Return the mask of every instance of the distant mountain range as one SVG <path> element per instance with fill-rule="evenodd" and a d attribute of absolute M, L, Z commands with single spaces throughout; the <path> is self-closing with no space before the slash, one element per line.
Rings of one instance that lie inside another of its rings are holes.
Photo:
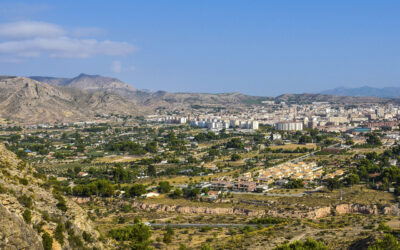
<path fill-rule="evenodd" d="M 76 77 L 72 78 L 42 77 L 44 76 L 34 76 L 28 77 L 34 80 L 54 86 L 68 87 L 73 88 L 77 88 L 88 92 L 92 92 L 105 91 L 114 93 L 120 95 L 124 97 L 130 97 L 136 93 L 136 91 L 134 87 L 123 82 L 118 79 L 109 77 L 105 77 L 98 75 L 90 75 L 82 73 Z"/>
<path fill-rule="evenodd" d="M 392 98 L 400 98 L 400 87 L 389 87 L 377 88 L 366 86 L 362 86 L 364 87 L 354 88 L 339 87 L 337 88 L 328 90 L 320 92 L 320 94 L 331 95 L 347 96 L 360 97 L 364 97 L 368 96 L 371 97 Z"/>
<path fill-rule="evenodd" d="M 45 123 L 79 121 L 88 120 L 99 114 L 108 114 L 143 115 L 148 114 L 159 108 L 170 110 L 181 110 L 207 106 L 216 107 L 243 107 L 248 104 L 259 103 L 268 98 L 248 96 L 238 93 L 206 94 L 200 93 L 170 93 L 163 91 L 152 92 L 145 90 L 139 90 L 115 78 L 106 77 L 95 75 L 82 74 L 73 78 L 65 78 L 34 76 L 30 77 L 0 76 L 0 118 L 22 123 Z"/>
<path fill-rule="evenodd" d="M 140 90 L 115 78 L 92 75 L 82 74 L 73 78 L 66 78 L 35 76 L 30 77 L 0 76 L 0 118 L 22 123 L 44 123 L 78 121 L 88 120 L 99 114 L 107 114 L 144 115 L 153 113 L 157 109 L 163 109 L 169 111 L 196 109 L 206 107 L 220 109 L 232 109 L 246 111 L 248 105 L 259 104 L 266 100 L 284 101 L 288 103 L 310 103 L 316 101 L 351 104 L 362 103 L 372 103 L 394 101 L 400 102 L 399 99 L 378 98 L 368 96 L 380 96 L 374 92 L 357 92 L 354 88 L 352 93 L 344 91 L 342 87 L 331 91 L 330 94 L 286 94 L 276 97 L 269 97 L 251 96 L 238 93 L 223 93 L 219 94 L 199 93 L 172 93 L 164 91 L 153 92 L 146 90 Z M 396 88 L 391 88 L 391 97 L 400 95 L 395 93 Z M 399 88 L 396 93 L 400 93 Z"/>

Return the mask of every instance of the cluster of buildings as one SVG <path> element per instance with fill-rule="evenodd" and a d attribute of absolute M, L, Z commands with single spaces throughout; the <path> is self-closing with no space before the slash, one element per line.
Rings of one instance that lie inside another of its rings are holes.
<path fill-rule="evenodd" d="M 343 132 L 350 131 L 361 128 L 367 128 L 371 130 L 380 129 L 392 129 L 398 126 L 400 115 L 400 106 L 396 104 L 365 103 L 355 104 L 354 105 L 324 102 L 314 102 L 306 104 L 288 104 L 284 102 L 279 102 L 267 101 L 267 102 L 242 109 L 233 107 L 229 109 L 217 110 L 197 110 L 197 109 L 179 112 L 175 116 L 155 115 L 147 118 L 148 120 L 161 122 L 182 124 L 183 123 L 189 123 L 194 126 L 218 130 L 231 128 L 248 129 L 258 129 L 259 124 L 274 126 L 276 130 L 287 131 L 298 131 L 308 128 L 316 128 L 322 131 L 331 132 Z"/>
<path fill-rule="evenodd" d="M 187 116 L 149 116 L 147 120 L 154 122 L 160 122 L 172 124 L 183 124 L 188 123 L 194 127 L 206 128 L 217 131 L 224 129 L 237 128 L 242 129 L 246 129 L 257 130 L 259 127 L 259 121 L 252 119 L 237 119 L 233 117 L 225 117 L 210 115 L 203 115 L 197 116 L 189 115 Z"/>
<path fill-rule="evenodd" d="M 257 183 L 250 178 L 249 179 L 245 178 L 240 178 L 234 179 L 228 176 L 224 176 L 226 177 L 218 178 L 216 179 L 211 182 L 211 184 L 210 188 L 214 190 L 227 191 L 249 192 L 253 192 L 256 191 L 257 185 Z"/>
<path fill-rule="evenodd" d="M 386 129 L 390 130 L 399 126 L 400 110 L 399 106 L 391 104 L 384 105 L 382 104 L 364 104 L 354 105 L 350 108 L 343 104 L 332 104 L 324 102 L 315 102 L 311 104 L 295 105 L 285 107 L 285 105 L 266 115 L 259 122 L 275 126 L 275 130 L 288 131 L 299 131 L 305 128 L 316 128 L 322 131 L 331 132 L 367 132 L 379 129 Z"/>
<path fill-rule="evenodd" d="M 272 185 L 284 185 L 291 179 L 301 179 L 307 182 L 311 182 L 317 179 L 321 179 L 323 174 L 322 167 L 313 162 L 308 163 L 302 162 L 297 163 L 286 163 L 273 167 L 252 172 L 245 173 L 236 178 L 226 176 L 214 179 L 211 183 L 210 188 L 214 190 L 248 192 L 264 192 L 270 190 Z M 328 175 L 333 176 L 342 175 L 344 171 L 340 170 Z"/>
<path fill-rule="evenodd" d="M 155 117 L 154 121 L 167 123 L 172 124 L 185 124 L 187 122 L 187 118 L 186 117 L 174 116 L 168 116 L 164 117 Z"/>
<path fill-rule="evenodd" d="M 299 131 L 303 130 L 303 122 L 298 122 L 294 121 L 292 122 L 288 121 L 286 122 L 279 122 L 274 124 L 276 130 L 285 131 Z"/>
<path fill-rule="evenodd" d="M 293 163 L 290 162 L 282 164 L 267 169 L 263 169 L 258 171 L 259 176 L 256 179 L 260 182 L 269 184 L 282 179 L 302 179 L 305 181 L 312 181 L 315 179 L 320 179 L 322 176 L 322 167 L 317 165 L 315 162 L 307 163 L 303 162 Z"/>
<path fill-rule="evenodd" d="M 233 128 L 247 129 L 256 130 L 260 127 L 258 121 L 252 120 L 239 120 L 235 119 L 227 120 L 223 120 L 219 118 L 198 118 L 190 121 L 190 125 L 193 126 L 197 127 L 208 128 L 212 130 L 217 130 Z"/>

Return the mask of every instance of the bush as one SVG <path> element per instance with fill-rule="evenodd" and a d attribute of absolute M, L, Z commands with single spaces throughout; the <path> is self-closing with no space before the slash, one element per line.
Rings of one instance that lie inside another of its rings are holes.
<path fill-rule="evenodd" d="M 28 209 L 26 209 L 23 213 L 22 215 L 25 222 L 29 224 L 31 223 L 32 217 L 31 211 Z"/>
<path fill-rule="evenodd" d="M 146 193 L 147 192 L 146 187 L 142 184 L 133 184 L 131 187 L 125 190 L 126 192 L 126 196 L 133 197 L 137 197 L 142 195 Z"/>
<path fill-rule="evenodd" d="M 19 197 L 18 196 L 18 200 L 21 204 L 22 205 L 29 209 L 31 209 L 33 205 L 33 203 L 32 198 L 24 194 L 25 195 L 23 195 Z"/>
<path fill-rule="evenodd" d="M 44 250 L 52 250 L 52 246 L 53 240 L 51 236 L 46 232 L 42 235 L 42 242 Z"/>
<path fill-rule="evenodd" d="M 0 184 L 0 194 L 8 192 L 7 191 L 7 189 L 3 186 L 5 185 Z"/>
<path fill-rule="evenodd" d="M 159 184 L 157 188 L 158 192 L 163 193 L 168 193 L 171 189 L 171 187 L 168 181 L 163 181 L 159 182 Z"/>
<path fill-rule="evenodd" d="M 64 243 L 64 234 L 65 228 L 63 224 L 59 223 L 58 223 L 56 228 L 54 232 L 54 236 L 56 240 L 61 244 L 59 245 L 63 245 Z"/>
<path fill-rule="evenodd" d="M 315 239 L 309 238 L 304 242 L 298 241 L 292 242 L 294 243 L 289 243 L 276 247 L 275 250 L 326 250 L 327 248 L 322 242 L 314 240 Z"/>
<path fill-rule="evenodd" d="M 28 186 L 28 180 L 24 178 L 20 178 L 19 181 L 19 183 L 26 186 L 27 184 Z"/>
<path fill-rule="evenodd" d="M 55 198 L 59 201 L 56 206 L 59 209 L 64 212 L 66 212 L 67 211 L 67 207 L 66 202 L 63 196 L 59 195 L 58 194 Z"/>
<path fill-rule="evenodd" d="M 378 230 L 388 232 L 392 231 L 391 230 L 391 228 L 383 222 L 380 222 L 378 228 Z"/>
<path fill-rule="evenodd" d="M 379 240 L 374 244 L 372 246 L 368 247 L 368 250 L 395 249 L 400 249 L 400 244 L 397 238 L 391 234 L 385 234 L 383 238 L 384 239 Z"/>
<path fill-rule="evenodd" d="M 237 161 L 243 158 L 238 154 L 232 154 L 231 157 L 231 161 Z"/>
<path fill-rule="evenodd" d="M 81 237 L 78 236 L 73 234 L 72 236 L 71 234 L 68 238 L 69 243 L 72 248 L 75 249 L 83 248 L 84 245 L 82 241 Z"/>
<path fill-rule="evenodd" d="M 252 219 L 248 222 L 251 224 L 278 224 L 286 221 L 285 219 L 279 218 L 269 217 L 266 217 L 262 218 L 258 218 Z"/>
<path fill-rule="evenodd" d="M 93 242 L 92 236 L 88 233 L 85 231 L 82 233 L 82 237 L 86 242 L 90 243 Z"/>

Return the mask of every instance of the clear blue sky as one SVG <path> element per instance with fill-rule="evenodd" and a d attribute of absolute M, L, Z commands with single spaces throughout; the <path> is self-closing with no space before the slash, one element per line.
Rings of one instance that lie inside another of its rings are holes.
<path fill-rule="evenodd" d="M 400 86 L 400 1 L 306 1 L 266 1 L 175 1 L 171 0 L 165 1 L 70 1 L 0 1 L 0 74 L 23 75 L 39 75 L 73 77 L 80 73 L 97 74 L 116 77 L 140 89 L 163 90 L 181 92 L 239 92 L 256 95 L 273 96 L 283 93 L 315 92 L 340 86 L 356 87 L 366 85 L 377 87 L 388 86 Z"/>

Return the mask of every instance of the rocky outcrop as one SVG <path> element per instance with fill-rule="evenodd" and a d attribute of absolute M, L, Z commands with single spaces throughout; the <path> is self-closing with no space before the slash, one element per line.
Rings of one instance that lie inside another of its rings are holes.
<path fill-rule="evenodd" d="M 399 212 L 399 208 L 395 205 L 390 205 L 392 206 L 387 206 L 383 208 L 383 214 L 388 215 L 397 215 Z"/>
<path fill-rule="evenodd" d="M 133 202 L 133 207 L 148 211 L 152 210 L 160 212 L 172 212 L 188 214 L 205 214 L 218 215 L 222 214 L 231 215 L 241 215 L 253 217 L 271 216 L 273 217 L 290 218 L 303 219 L 301 218 L 318 219 L 331 215 L 333 212 L 337 214 L 345 214 L 356 213 L 374 215 L 383 214 L 392 215 L 396 215 L 398 210 L 396 206 L 387 206 L 381 209 L 376 205 L 348 204 L 340 204 L 334 207 L 329 206 L 313 208 L 293 209 L 286 209 L 252 210 L 232 207 L 230 208 L 220 208 L 198 207 L 172 205 L 138 202 Z"/>
<path fill-rule="evenodd" d="M 274 210 L 253 210 L 238 208 L 230 207 L 232 208 L 219 208 L 199 207 L 195 207 L 174 205 L 154 204 L 138 202 L 133 202 L 133 207 L 144 210 L 148 211 L 153 210 L 160 212 L 174 212 L 188 214 L 205 214 L 218 215 L 222 214 L 233 215 L 242 215 L 252 217 L 256 217 L 269 216 L 287 218 L 307 218 L 316 219 L 327 216 L 331 213 L 331 207 L 322 207 L 314 209 L 310 209 L 302 211 L 296 210 L 286 210 L 282 211 Z"/>
<path fill-rule="evenodd" d="M 34 250 L 39 249 L 43 249 L 42 242 L 41 238 L 31 226 L 26 224 L 22 219 L 18 217 L 14 214 L 10 213 L 7 208 L 0 204 L 0 249 L 10 250 L 19 249 L 30 249 Z"/>
<path fill-rule="evenodd" d="M 335 211 L 338 214 L 344 214 L 355 213 L 368 214 L 375 215 L 379 214 L 379 211 L 377 206 L 375 205 L 371 205 L 351 204 L 341 204 L 336 206 Z"/>
<path fill-rule="evenodd" d="M 303 218 L 314 219 L 318 219 L 327 216 L 332 213 L 331 212 L 331 207 L 321 207 L 317 208 L 311 208 L 304 210 L 290 210 L 292 211 L 268 210 L 266 214 L 273 217 L 292 218 L 299 219 Z"/>
<path fill-rule="evenodd" d="M 140 209 L 149 211 L 154 210 L 161 212 L 172 212 L 192 214 L 230 214 L 235 215 L 258 216 L 262 216 L 266 214 L 264 210 L 251 210 L 236 208 L 220 208 L 198 207 L 183 206 L 175 205 L 153 204 L 137 202 L 133 202 L 132 206 Z"/>
<path fill-rule="evenodd" d="M 53 235 L 58 222 L 63 223 L 69 222 L 73 230 L 64 233 L 65 240 L 72 234 L 80 238 L 84 233 L 90 235 L 93 240 L 92 243 L 84 243 L 89 247 L 95 247 L 98 249 L 108 249 L 99 239 L 100 235 L 89 218 L 84 210 L 74 202 L 65 197 L 60 196 L 52 193 L 52 188 L 45 184 L 45 179 L 39 176 L 31 166 L 19 160 L 15 155 L 0 144 L 0 249 L 42 249 L 41 237 L 33 227 L 42 229 L 52 235 Z M 30 211 L 31 217 L 31 223 L 25 223 L 22 216 L 25 210 Z M 72 249 L 75 247 L 70 245 L 68 240 L 65 241 L 61 249 Z M 59 205 L 65 202 L 66 208 Z M 55 240 L 53 246 L 57 244 Z"/>

